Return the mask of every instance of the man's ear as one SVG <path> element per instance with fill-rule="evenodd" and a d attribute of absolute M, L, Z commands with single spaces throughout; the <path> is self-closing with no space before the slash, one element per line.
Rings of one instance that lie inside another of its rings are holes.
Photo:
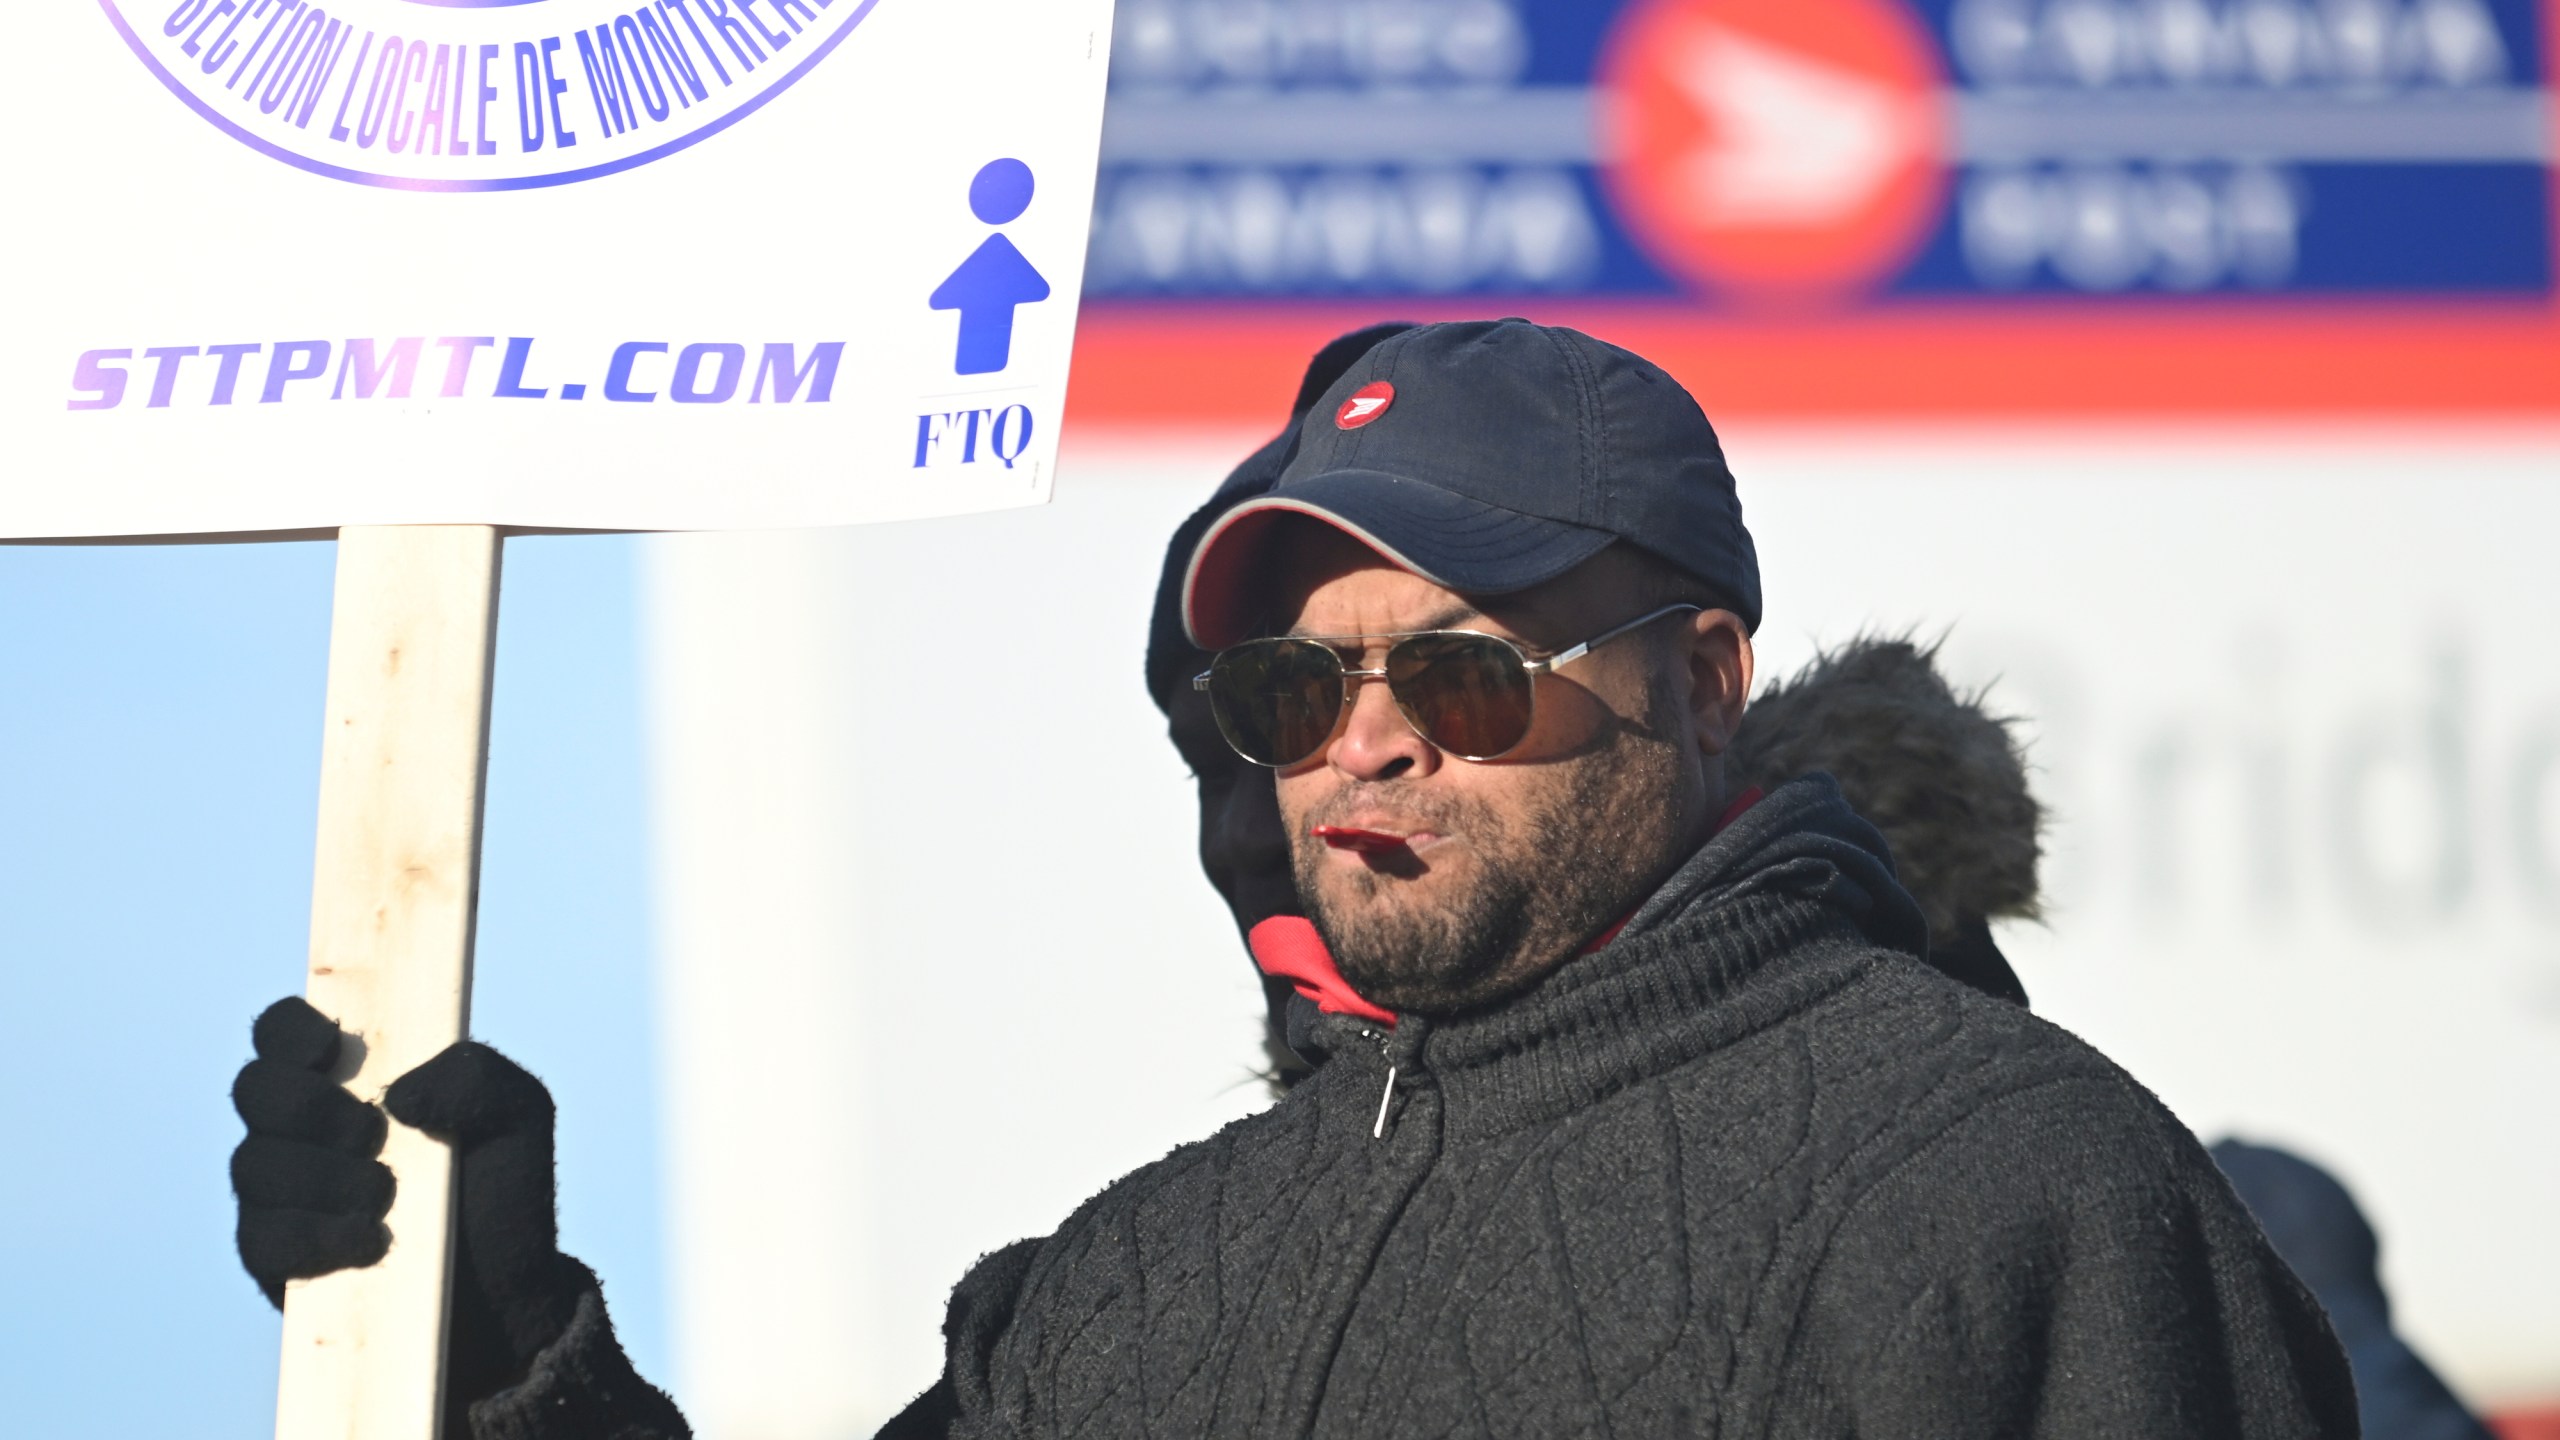
<path fill-rule="evenodd" d="M 1711 609 L 1689 616 L 1690 709 L 1703 753 L 1720 756 L 1730 745 L 1739 728 L 1753 678 L 1754 656 L 1752 642 L 1741 620 L 1731 611 Z"/>

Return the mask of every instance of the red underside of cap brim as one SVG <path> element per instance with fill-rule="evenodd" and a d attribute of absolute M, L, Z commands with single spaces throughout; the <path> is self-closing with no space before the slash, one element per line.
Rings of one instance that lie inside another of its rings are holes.
<path fill-rule="evenodd" d="M 1320 521 L 1355 539 L 1396 567 L 1460 594 L 1502 594 L 1526 588 L 1563 574 L 1616 540 L 1608 532 L 1502 509 L 1433 485 L 1376 472 L 1342 471 L 1290 485 L 1289 491 L 1246 502 L 1222 517 L 1196 546 L 1184 580 L 1184 625 L 1194 644 L 1211 651 L 1247 639 L 1270 606 L 1254 593 L 1273 532 L 1290 515 Z"/>

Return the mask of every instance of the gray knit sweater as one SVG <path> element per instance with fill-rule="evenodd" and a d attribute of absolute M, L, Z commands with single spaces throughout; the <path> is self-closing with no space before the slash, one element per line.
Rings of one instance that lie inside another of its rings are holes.
<path fill-rule="evenodd" d="M 2067 1032 L 1937 975 L 1913 957 L 1924 931 L 1874 833 L 1820 776 L 1779 788 L 1704 847 L 1606 948 L 1484 1014 L 1380 1028 L 1329 1016 L 1318 1028 L 1331 1060 L 1274 1107 L 1132 1173 L 1086 1204 L 1053 1236 L 990 1255 L 954 1291 L 945 1376 L 883 1435 L 1494 1437 L 2352 1437 L 2357 1431 L 2349 1371 L 2325 1321 L 2190 1135 L 2138 1084 Z"/>

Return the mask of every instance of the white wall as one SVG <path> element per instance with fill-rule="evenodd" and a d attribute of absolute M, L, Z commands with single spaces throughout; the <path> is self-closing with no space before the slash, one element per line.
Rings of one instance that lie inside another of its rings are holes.
<path fill-rule="evenodd" d="M 2290 1143 L 2341 1171 L 2375 1214 L 2406 1328 L 2475 1400 L 2560 1394 L 2560 1252 L 2543 1229 L 2560 1193 L 2560 664 L 2543 553 L 2560 530 L 2560 434 L 2344 430 L 1825 431 L 1749 426 L 1729 436 L 1769 583 L 1763 673 L 1781 673 L 1861 626 L 1952 628 L 1948 666 L 2036 720 L 2039 783 L 2055 809 L 2052 924 L 2006 935 L 2040 1011 L 2092 1038 L 2157 1089 L 2197 1128 Z M 1139 678 L 1146 614 L 1163 537 L 1254 436 L 1071 448 L 1049 510 L 823 534 L 665 537 L 650 566 L 679 1392 L 708 1440 L 860 1435 L 934 1375 L 943 1292 L 976 1253 L 1046 1228 L 1107 1179 L 1254 1106 L 1256 994 L 1222 911 L 1192 862 L 1188 788 Z"/>

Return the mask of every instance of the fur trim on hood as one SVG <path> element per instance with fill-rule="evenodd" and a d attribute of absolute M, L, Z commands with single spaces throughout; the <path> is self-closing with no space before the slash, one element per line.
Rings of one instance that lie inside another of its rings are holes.
<path fill-rule="evenodd" d="M 2044 811 L 2029 789 L 2023 752 L 2012 732 L 2013 719 L 1987 713 L 1981 694 L 1959 695 L 1935 669 L 1936 646 L 1922 648 L 1908 639 L 1867 636 L 1823 654 L 1789 680 L 1774 682 L 1749 706 L 1728 758 L 1741 782 L 1771 788 L 1800 775 L 1823 771 L 1834 777 L 1852 807 L 1885 834 L 1901 882 L 1920 904 L 1934 946 L 1950 945 L 1988 919 L 2039 915 L 2038 864 Z"/>

